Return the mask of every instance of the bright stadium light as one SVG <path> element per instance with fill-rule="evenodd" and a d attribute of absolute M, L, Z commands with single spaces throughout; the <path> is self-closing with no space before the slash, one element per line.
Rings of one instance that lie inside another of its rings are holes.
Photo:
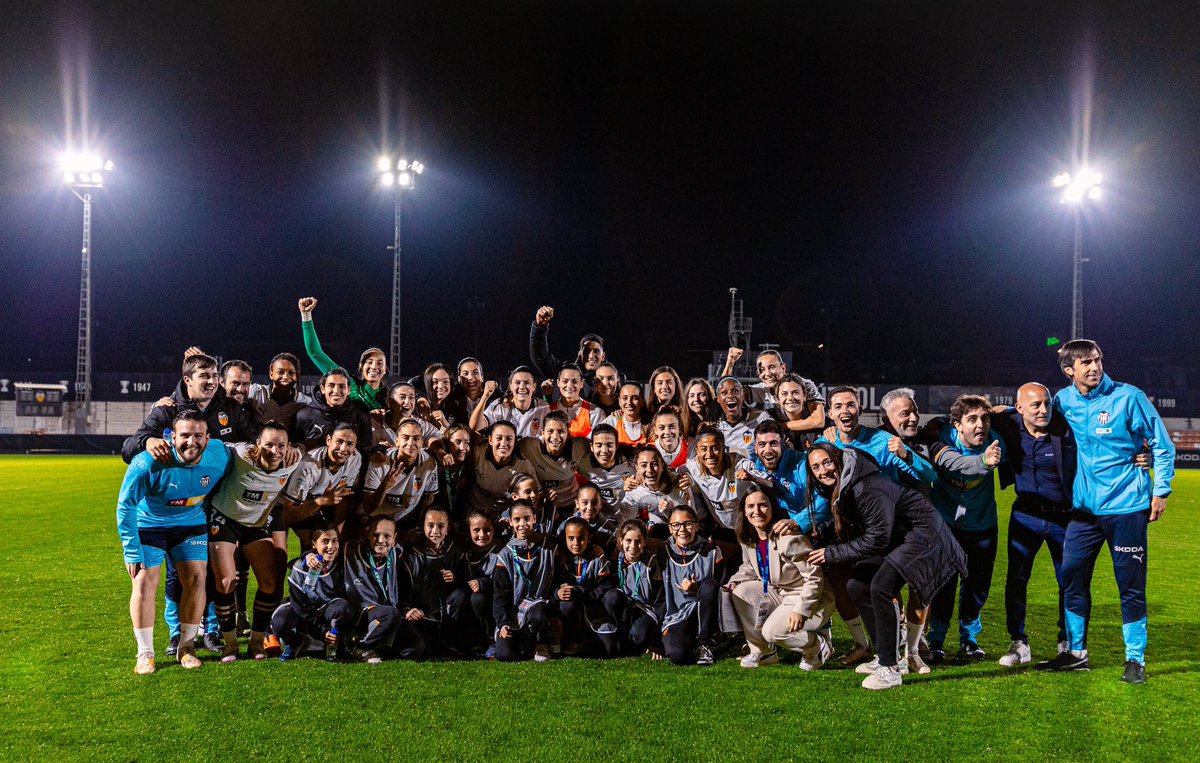
<path fill-rule="evenodd" d="M 1053 187 L 1064 189 L 1059 203 L 1066 204 L 1071 208 L 1074 221 L 1072 320 L 1071 339 L 1081 338 L 1083 310 L 1082 272 L 1084 259 L 1082 249 L 1082 210 L 1085 200 L 1098 200 L 1102 197 L 1101 184 L 1103 177 L 1102 173 L 1086 168 L 1081 168 L 1073 175 L 1066 171 L 1055 176 L 1052 180 Z"/>
<path fill-rule="evenodd" d="M 104 172 L 111 172 L 114 166 L 113 162 L 91 153 L 65 153 L 60 158 L 63 181 L 83 203 L 83 223 L 80 306 L 74 416 L 76 434 L 85 434 L 87 430 L 92 387 L 91 372 L 92 368 L 91 353 L 92 302 L 91 271 L 92 246 L 91 242 L 93 193 L 103 187 Z"/>
<path fill-rule="evenodd" d="M 396 377 L 400 375 L 401 295 L 401 204 L 404 191 L 413 189 L 415 184 L 415 175 L 423 173 L 424 165 L 418 161 L 409 162 L 406 158 L 401 158 L 393 165 L 389 157 L 380 157 L 377 166 L 380 172 L 380 185 L 394 193 L 394 237 L 392 246 L 393 254 L 393 283 L 391 349 L 389 360 L 389 372 Z"/>

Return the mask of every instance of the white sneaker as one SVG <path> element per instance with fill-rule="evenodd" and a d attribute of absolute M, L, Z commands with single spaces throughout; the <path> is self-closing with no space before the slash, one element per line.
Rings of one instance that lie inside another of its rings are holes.
<path fill-rule="evenodd" d="M 823 638 L 819 640 L 819 644 L 815 652 L 812 660 L 807 653 L 803 656 L 799 665 L 800 669 L 811 672 L 821 669 L 826 662 L 833 657 L 833 650 L 830 644 Z"/>
<path fill-rule="evenodd" d="M 892 667 L 878 666 L 862 683 L 863 688 L 870 690 L 884 690 L 898 687 L 902 685 L 902 676 L 899 667 Z"/>
<path fill-rule="evenodd" d="M 931 673 L 931 669 L 927 663 L 923 660 L 918 651 L 918 653 L 908 655 L 905 661 L 909 673 L 924 675 Z"/>
<path fill-rule="evenodd" d="M 1018 640 L 1014 640 L 1011 644 L 1009 651 L 999 659 L 999 665 L 1005 667 L 1017 667 L 1031 663 L 1031 654 L 1029 646 L 1025 642 Z"/>
<path fill-rule="evenodd" d="M 740 659 L 740 665 L 744 668 L 754 668 L 779 663 L 779 657 L 778 650 L 774 650 L 770 652 L 756 653 L 753 652 Z"/>
<path fill-rule="evenodd" d="M 870 675 L 881 667 L 877 656 L 868 662 L 859 664 L 855 668 L 856 673 L 862 675 Z M 897 667 L 901 674 L 907 674 L 909 671 L 909 666 L 906 661 L 899 661 Z"/>
<path fill-rule="evenodd" d="M 534 652 L 533 660 L 536 662 L 543 663 L 549 661 L 551 658 L 551 651 L 546 645 L 537 645 Z"/>

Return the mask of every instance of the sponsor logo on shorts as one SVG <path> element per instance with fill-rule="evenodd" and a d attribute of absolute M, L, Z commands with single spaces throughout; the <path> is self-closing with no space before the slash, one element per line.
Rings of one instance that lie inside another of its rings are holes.
<path fill-rule="evenodd" d="M 202 536 L 193 536 L 192 538 L 188 539 L 187 544 L 194 547 L 197 546 L 207 546 L 207 539 Z"/>
<path fill-rule="evenodd" d="M 248 501 L 261 501 L 263 497 L 263 491 L 244 490 L 243 494 L 243 498 Z"/>

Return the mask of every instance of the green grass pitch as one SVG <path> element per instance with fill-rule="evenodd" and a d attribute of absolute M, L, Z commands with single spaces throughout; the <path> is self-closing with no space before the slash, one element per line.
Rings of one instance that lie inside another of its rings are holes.
<path fill-rule="evenodd" d="M 166 626 L 156 625 L 160 672 L 147 678 L 133 675 L 134 645 L 127 609 L 129 588 L 115 528 L 115 499 L 124 465 L 111 457 L 0 457 L 0 757 L 12 760 L 290 760 L 766 759 L 935 761 L 972 758 L 1015 760 L 1196 759 L 1200 724 L 1197 642 L 1200 607 L 1194 584 L 1200 515 L 1200 471 L 1180 472 L 1164 519 L 1150 533 L 1148 684 L 1139 687 L 1119 683 L 1123 662 L 1118 601 L 1107 554 L 1097 563 L 1090 674 L 1050 675 L 1000 669 L 994 661 L 1007 649 L 1003 607 L 1004 553 L 1000 552 L 981 643 L 989 657 L 983 664 L 941 667 L 928 677 L 909 677 L 901 689 L 876 695 L 859 688 L 859 678 L 844 668 L 804 674 L 793 663 L 745 671 L 731 658 L 711 668 L 677 668 L 643 658 L 605 662 L 567 659 L 547 664 L 503 665 L 488 661 L 330 665 L 318 660 L 220 665 L 210 656 L 199 671 L 185 672 L 163 654 Z M 1035 659 L 1050 657 L 1055 641 L 1055 587 L 1048 555 L 1041 553 L 1031 586 L 1029 628 Z M 1001 498 L 1002 533 L 1011 499 L 1010 491 Z M 843 648 L 849 637 L 839 622 L 834 637 Z"/>

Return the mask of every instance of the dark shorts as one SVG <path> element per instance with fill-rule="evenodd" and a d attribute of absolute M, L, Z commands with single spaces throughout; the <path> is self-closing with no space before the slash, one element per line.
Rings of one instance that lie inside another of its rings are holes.
<path fill-rule="evenodd" d="M 282 509 L 278 507 L 271 511 L 268 521 L 262 527 L 251 527 L 243 524 L 216 511 L 212 513 L 209 522 L 209 532 L 208 539 L 210 543 L 223 542 L 244 545 L 264 540 L 270 540 L 273 532 L 281 532 L 285 530 L 282 518 Z"/>
<path fill-rule="evenodd" d="M 174 562 L 187 561 L 207 561 L 207 543 L 204 539 L 206 529 L 205 525 L 187 525 L 184 526 L 139 528 L 138 533 L 142 548 L 144 566 L 151 568 L 160 566 L 167 556 Z"/>

